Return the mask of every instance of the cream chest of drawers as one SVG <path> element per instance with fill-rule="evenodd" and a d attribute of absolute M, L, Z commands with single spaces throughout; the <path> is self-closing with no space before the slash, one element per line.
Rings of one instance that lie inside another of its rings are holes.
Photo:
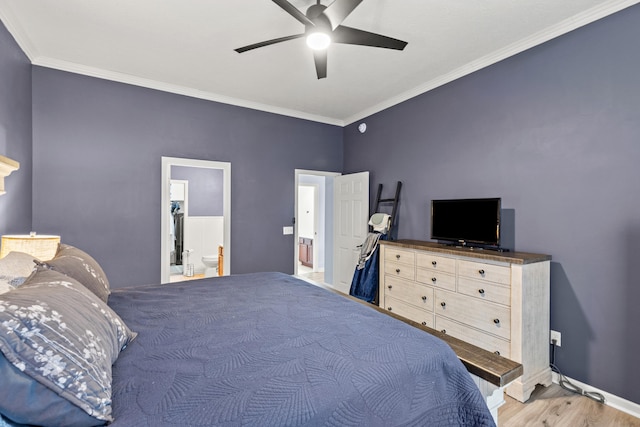
<path fill-rule="evenodd" d="M 540 254 L 499 252 L 450 247 L 430 242 L 401 240 L 397 241 L 380 241 L 380 281 L 379 304 L 387 310 L 515 361 L 523 365 L 523 375 L 507 388 L 507 393 L 521 402 L 526 401 L 537 384 L 551 385 L 551 373 L 549 362 L 549 340 L 550 256 Z"/>

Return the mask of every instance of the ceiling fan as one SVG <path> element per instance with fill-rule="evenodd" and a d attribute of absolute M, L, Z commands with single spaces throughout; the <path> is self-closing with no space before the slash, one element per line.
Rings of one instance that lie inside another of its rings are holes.
<path fill-rule="evenodd" d="M 326 78 L 327 74 L 327 48 L 331 42 L 338 43 L 376 47 L 399 50 L 403 50 L 407 44 L 407 42 L 377 34 L 341 25 L 350 13 L 360 4 L 363 0 L 336 0 L 328 6 L 320 5 L 320 0 L 314 5 L 310 6 L 304 14 L 287 0 L 271 0 L 306 27 L 304 33 L 282 37 L 253 44 L 235 49 L 236 52 L 241 53 L 254 49 L 298 38 L 307 37 L 307 43 L 313 50 L 315 65 L 318 79 Z"/>

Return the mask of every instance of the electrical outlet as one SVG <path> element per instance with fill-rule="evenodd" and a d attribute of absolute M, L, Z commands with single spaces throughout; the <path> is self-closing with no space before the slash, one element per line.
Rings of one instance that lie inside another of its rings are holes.
<path fill-rule="evenodd" d="M 557 341 L 556 342 L 555 345 L 559 347 L 561 347 L 561 333 L 557 331 L 551 330 L 550 333 L 550 343 L 553 344 L 553 340 Z"/>

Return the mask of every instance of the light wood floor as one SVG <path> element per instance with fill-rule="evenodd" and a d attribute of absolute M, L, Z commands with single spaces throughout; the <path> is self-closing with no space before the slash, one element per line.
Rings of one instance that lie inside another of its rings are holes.
<path fill-rule="evenodd" d="M 533 426 L 556 427 L 612 427 L 627 426 L 640 427 L 640 419 L 597 402 L 587 397 L 578 395 L 565 390 L 555 383 L 547 388 L 538 385 L 530 400 L 523 404 L 505 394 L 506 404 L 499 408 L 498 418 L 500 427 L 516 427 Z"/>
<path fill-rule="evenodd" d="M 313 272 L 313 269 L 302 265 L 301 263 L 298 263 L 298 276 L 317 282 L 322 283 L 324 282 L 324 272 Z"/>
<path fill-rule="evenodd" d="M 194 280 L 201 279 L 205 277 L 204 274 L 199 274 L 191 276 L 184 276 L 181 274 L 173 274 L 171 275 L 170 276 L 170 283 L 185 281 L 190 280 Z"/>

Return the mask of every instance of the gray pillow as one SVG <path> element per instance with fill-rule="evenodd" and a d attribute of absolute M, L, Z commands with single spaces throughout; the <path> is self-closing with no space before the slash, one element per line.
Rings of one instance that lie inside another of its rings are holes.
<path fill-rule="evenodd" d="M 97 261 L 85 252 L 73 246 L 60 243 L 57 252 L 53 259 L 45 263 L 54 270 L 55 270 L 75 279 L 99 297 L 102 301 L 107 302 L 110 291 L 109 283 L 107 279 L 106 275 Z"/>
<path fill-rule="evenodd" d="M 0 393 L 0 413 L 14 422 L 39 425 L 55 425 L 67 417 L 78 418 L 77 407 L 92 418 L 90 426 L 111 421 L 111 392 L 112 366 L 119 354 L 137 334 L 131 331 L 114 311 L 77 281 L 56 271 L 38 267 L 22 286 L 0 296 L 0 350 L 6 359 L 21 375 L 10 375 L 2 378 L 2 389 L 11 393 Z M 26 401 L 17 402 L 13 396 L 25 396 Z"/>
<path fill-rule="evenodd" d="M 9 291 L 23 283 L 30 275 L 35 268 L 34 257 L 28 254 L 20 252 L 9 252 L 4 258 L 0 259 L 0 294 Z"/>

